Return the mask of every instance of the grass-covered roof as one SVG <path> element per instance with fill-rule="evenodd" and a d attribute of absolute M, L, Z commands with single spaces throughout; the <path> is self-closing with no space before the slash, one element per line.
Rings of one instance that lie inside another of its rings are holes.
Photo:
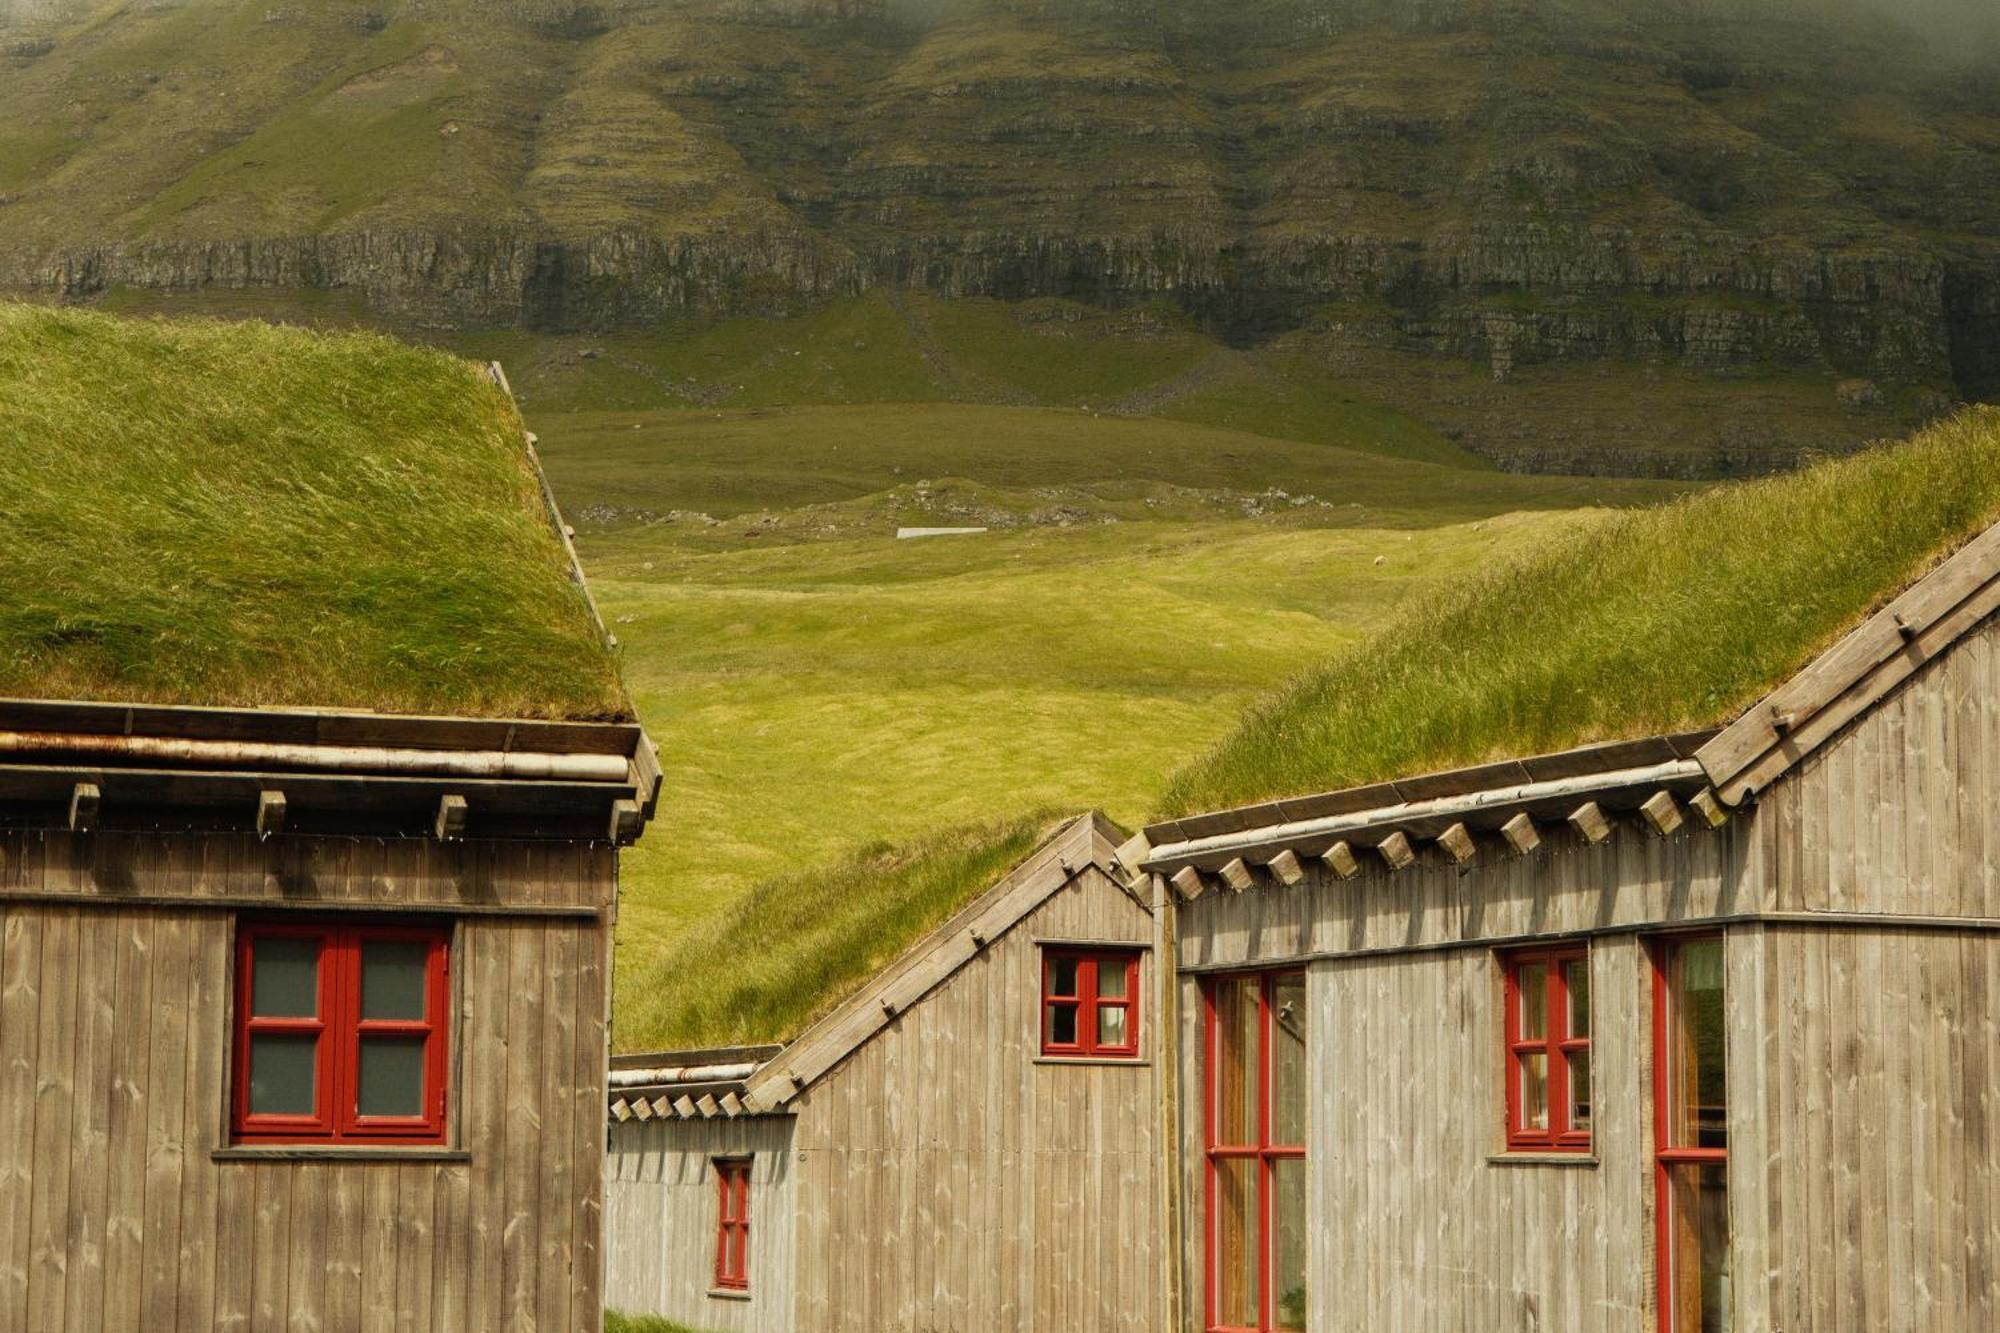
<path fill-rule="evenodd" d="M 257 323 L 135 321 L 33 306 L 0 305 L 0 695 L 220 705 L 286 705 L 468 715 L 600 719 L 630 716 L 618 674 L 548 518 L 510 401 L 471 363 L 369 334 L 326 335 Z"/>
<path fill-rule="evenodd" d="M 1539 555 L 1425 597 L 1358 650 L 1312 670 L 1249 716 L 1235 734 L 1174 778 L 1161 804 L 1169 817 L 1613 739 L 1703 728 L 1732 718 L 1972 536 L 2000 518 L 2000 408 L 1969 410 L 1911 439 L 1773 478 L 1715 488 L 1657 509 L 1625 513 L 1558 541 Z"/>

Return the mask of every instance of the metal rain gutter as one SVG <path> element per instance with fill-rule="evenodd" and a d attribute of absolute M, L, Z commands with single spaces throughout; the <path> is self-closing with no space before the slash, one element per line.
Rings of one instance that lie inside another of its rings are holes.
<path fill-rule="evenodd" d="M 1458 819 L 1497 807 L 1524 805 L 1614 788 L 1708 780 L 1698 760 L 1684 759 L 1656 765 L 1525 784 L 1255 828 L 1153 847 L 1143 864 L 1149 871 L 1215 855 L 1235 855 L 1275 842 L 1339 836 L 1382 825 L 1428 819 Z"/>
<path fill-rule="evenodd" d="M 629 780 L 629 759 L 618 755 L 476 750 L 442 750 L 191 739 L 81 733 L 0 731 L 0 761 L 38 756 L 61 755 L 108 761 L 162 761 L 217 768 L 259 768 L 386 775 L 409 775 L 621 783 Z"/>

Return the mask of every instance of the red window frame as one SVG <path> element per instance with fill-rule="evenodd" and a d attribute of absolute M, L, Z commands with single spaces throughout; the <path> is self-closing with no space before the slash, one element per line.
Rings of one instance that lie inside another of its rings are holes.
<path fill-rule="evenodd" d="M 1656 938 L 1650 951 L 1653 968 L 1653 1108 L 1656 1257 L 1656 1303 L 1660 1333 L 1685 1333 L 1675 1315 L 1678 1258 L 1672 1240 L 1673 1188 L 1670 1169 L 1677 1165 L 1717 1165 L 1726 1168 L 1729 1150 L 1676 1144 L 1671 1113 L 1671 1082 L 1681 1074 L 1672 1057 L 1675 1048 L 1670 1025 L 1674 1021 L 1671 973 L 1676 952 L 1691 944 L 1726 942 L 1722 934 L 1704 933 Z"/>
<path fill-rule="evenodd" d="M 718 1186 L 717 1232 L 714 1286 L 722 1290 L 747 1293 L 749 1287 L 749 1194 L 751 1160 L 747 1158 L 718 1158 L 713 1160 Z"/>
<path fill-rule="evenodd" d="M 1137 1059 L 1139 1052 L 1139 1021 L 1140 951 L 1048 946 L 1043 949 L 1042 996 L 1039 1017 L 1042 1055 L 1051 1057 L 1125 1059 Z M 1126 1041 L 1116 1044 L 1099 1042 L 1098 1014 L 1103 1009 L 1124 1009 Z M 1052 1013 L 1059 1007 L 1076 1009 L 1075 1042 L 1059 1043 L 1053 1039 Z M 1105 968 L 1122 968 L 1125 972 L 1125 996 L 1109 999 L 1100 994 L 1099 975 Z M 1075 995 L 1057 995 L 1054 990 L 1055 964 L 1067 960 L 1077 964 Z"/>
<path fill-rule="evenodd" d="M 1272 1095 L 1274 988 L 1280 980 L 1304 976 L 1299 969 L 1285 969 L 1255 974 L 1229 974 L 1213 978 L 1203 985 L 1204 1061 L 1204 1324 L 1209 1333 L 1268 1333 L 1276 1328 L 1272 1254 L 1276 1161 L 1306 1158 L 1306 1145 L 1274 1143 L 1271 1129 L 1274 1116 Z M 1258 1324 L 1253 1328 L 1220 1323 L 1216 1303 L 1218 1163 L 1231 1160 L 1255 1160 L 1257 1173 L 1258 1223 L 1257 1283 Z M 1217 1113 L 1218 1026 L 1216 986 L 1253 978 L 1258 982 L 1258 1050 L 1256 1078 L 1257 1144 L 1225 1144 L 1218 1140 Z"/>
<path fill-rule="evenodd" d="M 371 1145 L 437 1145 L 446 1139 L 450 927 L 407 923 L 377 924 L 260 921 L 243 923 L 237 932 L 232 1109 L 232 1141 L 253 1144 L 365 1143 Z M 310 1114 L 252 1114 L 249 1107 L 251 1038 L 267 1034 L 310 1036 L 315 1039 L 314 1111 Z M 422 1114 L 408 1117 L 363 1116 L 357 1106 L 361 1041 L 371 1037 L 419 1038 L 424 1042 Z M 362 946 L 385 941 L 427 944 L 425 970 L 425 1017 L 420 1020 L 362 1019 L 359 1014 Z M 309 1017 L 257 1017 L 252 1011 L 256 943 L 268 939 L 310 939 L 319 942 L 316 1015 Z"/>
<path fill-rule="evenodd" d="M 1588 947 L 1581 943 L 1507 952 L 1502 955 L 1505 1001 L 1505 1074 L 1508 1150 L 1588 1153 L 1592 1144 L 1591 1129 L 1573 1127 L 1570 1079 L 1570 1056 L 1590 1053 L 1590 1033 L 1579 1035 L 1570 1032 L 1570 996 L 1565 964 L 1582 960 L 1588 968 Z M 1523 1085 L 1525 1057 L 1542 1054 L 1547 1075 L 1548 1123 L 1544 1128 L 1526 1124 Z M 1545 1011 L 1542 1037 L 1523 1036 L 1521 968 L 1539 964 L 1544 968 Z"/>

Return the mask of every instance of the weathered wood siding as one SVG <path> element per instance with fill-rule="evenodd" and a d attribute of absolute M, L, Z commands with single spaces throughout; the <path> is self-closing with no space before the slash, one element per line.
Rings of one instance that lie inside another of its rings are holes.
<path fill-rule="evenodd" d="M 0 839 L 6 877 L 0 893 L 0 1329 L 95 1330 L 595 1330 L 599 1325 L 601 1177 L 609 933 L 595 915 L 502 915 L 504 907 L 608 901 L 615 863 L 608 849 L 209 838 L 12 834 Z M 465 906 L 454 940 L 453 1154 L 414 1150 L 398 1161 L 328 1161 L 274 1153 L 224 1160 L 232 955 L 236 899 L 285 908 Z"/>
<path fill-rule="evenodd" d="M 796 1207 L 792 1116 L 780 1115 L 734 1119 L 629 1121 L 612 1127 L 606 1184 L 606 1304 L 617 1310 L 657 1314 L 718 1333 L 786 1333 L 794 1327 Z M 712 1161 L 721 1155 L 751 1160 L 749 1297 L 712 1295 L 719 1199 Z"/>
<path fill-rule="evenodd" d="M 1141 967 L 1146 1010 L 1141 1033 L 1143 1064 L 1039 1064 L 1040 941 L 1153 942 L 1153 917 L 1094 868 L 1041 906 L 809 1090 L 798 1100 L 798 1333 L 1028 1333 L 1158 1329 L 1163 1321 L 1167 1272 L 1161 1224 L 1158 1115 L 1159 1044 L 1151 998 L 1160 982 L 1150 952 Z"/>

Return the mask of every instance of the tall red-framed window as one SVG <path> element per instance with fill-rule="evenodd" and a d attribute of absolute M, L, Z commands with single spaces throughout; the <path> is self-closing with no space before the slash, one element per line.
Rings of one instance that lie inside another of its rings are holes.
<path fill-rule="evenodd" d="M 449 928 L 403 923 L 243 922 L 237 936 L 232 1136 L 236 1142 L 278 1144 L 343 1143 L 421 1145 L 445 1142 L 449 982 Z"/>
<path fill-rule="evenodd" d="M 1583 944 L 1509 952 L 1502 955 L 1504 977 L 1508 1148 L 1514 1151 L 1586 1152 L 1590 1149 L 1592 1132 L 1589 957 Z"/>
<path fill-rule="evenodd" d="M 715 1286 L 724 1291 L 747 1292 L 749 1288 L 748 1264 L 750 1215 L 749 1211 L 751 1160 L 747 1158 L 721 1158 L 714 1161 L 718 1192 Z"/>
<path fill-rule="evenodd" d="M 1112 950 L 1046 946 L 1043 952 L 1041 1047 L 1044 1056 L 1085 1058 L 1134 1059 L 1138 1058 L 1140 953 L 1133 950 Z"/>
<path fill-rule="evenodd" d="M 1724 943 L 1722 936 L 1671 937 L 1657 942 L 1654 951 L 1654 1117 L 1658 1307 L 1660 1333 L 1725 1333 L 1731 1327 L 1727 1165 L 1727 1090 Z"/>
<path fill-rule="evenodd" d="M 1221 1333 L 1263 1333 L 1270 1330 L 1304 1330 L 1307 1316 L 1306 1147 L 1307 1034 L 1305 973 L 1294 971 L 1211 978 L 1204 987 L 1206 1326 Z"/>

